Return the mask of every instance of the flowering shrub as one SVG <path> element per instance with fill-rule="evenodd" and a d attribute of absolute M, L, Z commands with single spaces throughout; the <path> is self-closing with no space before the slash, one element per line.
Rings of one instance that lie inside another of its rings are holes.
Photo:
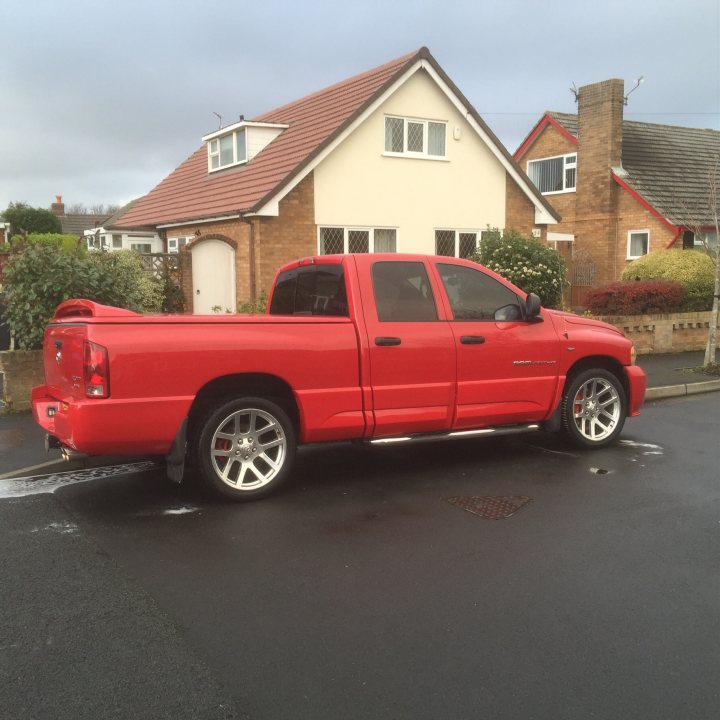
<path fill-rule="evenodd" d="M 632 282 L 619 282 L 591 290 L 586 297 L 586 305 L 593 314 L 606 315 L 628 315 L 662 313 L 668 313 L 676 311 L 681 304 L 684 294 L 684 290 L 681 284 L 673 281 L 653 280 Z"/>
<path fill-rule="evenodd" d="M 480 249 L 471 259 L 486 266 L 528 293 L 532 292 L 538 294 L 544 307 L 558 307 L 561 303 L 563 290 L 566 283 L 566 267 L 563 259 L 557 251 L 535 239 L 526 237 L 513 230 L 506 230 L 503 235 L 496 229 L 483 233 Z"/>
<path fill-rule="evenodd" d="M 701 311 L 711 309 L 714 289 L 714 261 L 706 254 L 690 250 L 657 250 L 633 261 L 623 270 L 622 280 L 671 280 L 679 283 L 683 286 L 685 293 L 679 309 L 683 311 Z"/>

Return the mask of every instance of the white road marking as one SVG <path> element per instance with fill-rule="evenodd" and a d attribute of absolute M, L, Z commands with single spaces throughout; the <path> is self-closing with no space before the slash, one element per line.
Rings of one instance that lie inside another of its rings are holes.
<path fill-rule="evenodd" d="M 59 488 L 88 481 L 149 470 L 157 467 L 156 463 L 149 461 L 63 472 L 45 475 L 0 480 L 0 499 L 16 498 L 40 494 L 54 493 Z"/>

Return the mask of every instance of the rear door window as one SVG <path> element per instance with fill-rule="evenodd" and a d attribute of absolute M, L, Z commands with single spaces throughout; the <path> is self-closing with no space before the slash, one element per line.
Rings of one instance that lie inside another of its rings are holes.
<path fill-rule="evenodd" d="M 348 307 L 344 275 L 342 266 L 325 264 L 292 269 L 282 273 L 277 280 L 270 307 L 270 315 L 342 316 L 348 316 Z"/>

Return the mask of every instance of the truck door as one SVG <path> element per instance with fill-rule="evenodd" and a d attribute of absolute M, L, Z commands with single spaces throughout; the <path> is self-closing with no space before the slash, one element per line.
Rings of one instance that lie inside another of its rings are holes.
<path fill-rule="evenodd" d="M 509 287 L 482 270 L 448 260 L 437 262 L 436 266 L 451 310 L 450 323 L 457 352 L 457 409 L 454 428 L 459 429 L 520 422 L 534 422 L 545 418 L 549 412 L 557 384 L 560 346 L 552 321 L 543 322 L 541 317 L 525 322 L 522 310 L 525 302 Z"/>
<path fill-rule="evenodd" d="M 437 288 L 433 288 L 425 262 L 421 260 L 375 260 L 370 256 L 356 256 L 366 325 L 375 428 L 371 435 L 376 437 L 448 430 L 452 424 L 455 400 L 456 364 L 454 336 L 448 323 L 440 318 L 437 306 Z"/>

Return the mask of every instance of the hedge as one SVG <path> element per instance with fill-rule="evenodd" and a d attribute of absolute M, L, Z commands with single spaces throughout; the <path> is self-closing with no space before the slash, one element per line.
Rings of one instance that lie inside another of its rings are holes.
<path fill-rule="evenodd" d="M 625 315 L 669 313 L 677 311 L 681 305 L 685 292 L 683 286 L 678 282 L 658 280 L 647 280 L 632 282 L 618 282 L 592 290 L 588 294 L 586 298 L 586 306 L 593 314 L 608 315 Z"/>

